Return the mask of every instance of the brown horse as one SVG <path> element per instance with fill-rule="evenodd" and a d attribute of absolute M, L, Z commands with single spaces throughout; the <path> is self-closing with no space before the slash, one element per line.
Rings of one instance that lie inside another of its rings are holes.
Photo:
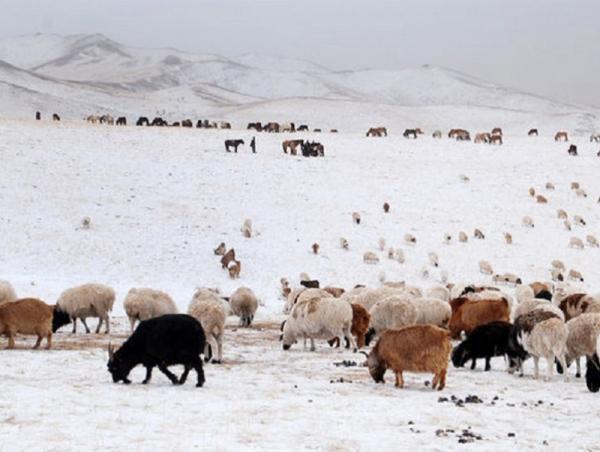
<path fill-rule="evenodd" d="M 371 127 L 366 134 L 367 137 L 371 136 L 372 137 L 381 137 L 386 136 L 387 138 L 387 128 L 385 127 Z"/>
<path fill-rule="evenodd" d="M 470 141 L 470 135 L 468 131 L 464 129 L 451 129 L 448 135 L 449 138 L 453 138 L 457 140 L 458 141 Z"/>
<path fill-rule="evenodd" d="M 298 132 L 303 131 L 309 131 L 309 129 L 308 125 L 304 124 L 302 125 L 300 125 L 297 129 Z"/>
<path fill-rule="evenodd" d="M 247 125 L 247 130 L 251 130 L 253 129 L 259 132 L 263 130 L 261 122 L 252 122 Z"/>
<path fill-rule="evenodd" d="M 573 144 L 572 144 L 569 146 L 568 153 L 570 156 L 576 156 L 578 155 L 577 146 Z"/>
<path fill-rule="evenodd" d="M 60 116 L 58 114 L 54 113 L 53 113 L 52 117 L 53 121 L 57 121 L 57 122 L 61 120 Z"/>
<path fill-rule="evenodd" d="M 233 148 L 235 153 L 237 153 L 237 150 L 239 146 L 244 144 L 244 140 L 240 139 L 229 139 L 224 142 L 226 152 L 231 152 L 230 148 Z"/>
<path fill-rule="evenodd" d="M 490 144 L 493 144 L 502 145 L 503 143 L 502 135 L 497 134 L 493 134 L 490 138 Z"/>
<path fill-rule="evenodd" d="M 554 141 L 568 141 L 568 135 L 566 131 L 558 131 L 555 135 L 554 139 L 556 140 Z"/>
<path fill-rule="evenodd" d="M 116 121 L 116 125 L 126 126 L 127 125 L 127 121 L 126 117 L 118 117 Z"/>
<path fill-rule="evenodd" d="M 280 127 L 279 123 L 274 122 L 270 122 L 265 125 L 264 126 L 262 130 L 271 133 L 277 133 L 280 131 Z"/>
<path fill-rule="evenodd" d="M 490 143 L 492 138 L 492 136 L 488 133 L 477 133 L 475 136 L 474 143 Z"/>
<path fill-rule="evenodd" d="M 186 119 L 180 122 L 182 127 L 191 128 L 193 127 L 193 123 L 191 119 Z"/>
<path fill-rule="evenodd" d="M 498 127 L 495 128 L 494 127 L 491 133 L 493 135 L 498 135 L 502 136 L 503 134 L 502 129 Z"/>
<path fill-rule="evenodd" d="M 287 154 L 288 149 L 289 150 L 291 155 L 297 155 L 297 148 L 303 144 L 304 140 L 286 140 L 282 142 L 283 152 Z"/>

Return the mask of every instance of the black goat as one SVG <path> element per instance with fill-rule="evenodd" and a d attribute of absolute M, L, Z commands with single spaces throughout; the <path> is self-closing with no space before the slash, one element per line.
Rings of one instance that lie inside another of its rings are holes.
<path fill-rule="evenodd" d="M 109 344 L 109 354 L 108 369 L 115 383 L 122 381 L 127 384 L 132 383 L 127 377 L 132 369 L 140 363 L 146 368 L 146 376 L 142 383 L 146 384 L 151 380 L 152 371 L 155 366 L 169 378 L 173 384 L 184 384 L 192 367 L 197 373 L 197 387 L 202 387 L 205 381 L 204 373 L 200 356 L 205 346 L 205 335 L 200 323 L 192 317 L 184 314 L 168 314 L 141 322 L 135 331 L 120 348 L 115 352 Z M 178 364 L 184 365 L 184 371 L 179 379 L 166 367 Z"/>
<path fill-rule="evenodd" d="M 452 361 L 455 367 L 463 367 L 467 361 L 471 360 L 471 370 L 475 369 L 477 359 L 481 358 L 485 358 L 485 371 L 491 370 L 490 361 L 492 357 L 505 355 L 507 352 L 509 338 L 512 328 L 510 323 L 502 321 L 495 321 L 477 327 L 470 333 L 468 337 L 455 348 L 452 353 Z"/>

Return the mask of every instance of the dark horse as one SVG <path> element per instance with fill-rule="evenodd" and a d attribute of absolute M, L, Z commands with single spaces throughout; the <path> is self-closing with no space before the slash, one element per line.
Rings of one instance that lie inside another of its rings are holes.
<path fill-rule="evenodd" d="M 150 125 L 149 121 L 147 117 L 142 116 L 141 118 L 140 116 L 136 123 L 137 126 L 148 126 Z"/>
<path fill-rule="evenodd" d="M 59 115 L 55 113 L 54 113 L 52 117 L 53 119 L 53 121 L 60 121 L 61 119 Z"/>
<path fill-rule="evenodd" d="M 237 153 L 237 150 L 239 146 L 244 144 L 244 140 L 240 139 L 229 139 L 224 142 L 226 152 L 231 152 L 231 148 L 233 148 L 235 153 Z"/>

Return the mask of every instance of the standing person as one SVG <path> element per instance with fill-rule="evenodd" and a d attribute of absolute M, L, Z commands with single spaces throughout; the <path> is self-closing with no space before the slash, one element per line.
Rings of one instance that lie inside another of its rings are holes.
<path fill-rule="evenodd" d="M 253 135 L 251 142 L 250 141 L 250 146 L 252 150 L 252 153 L 256 153 L 256 143 L 255 138 Z"/>

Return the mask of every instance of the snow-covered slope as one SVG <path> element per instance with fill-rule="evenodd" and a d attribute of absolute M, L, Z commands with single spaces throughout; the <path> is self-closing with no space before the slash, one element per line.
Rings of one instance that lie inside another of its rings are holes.
<path fill-rule="evenodd" d="M 125 114 L 164 112 L 178 117 L 215 115 L 221 117 L 230 110 L 285 101 L 316 100 L 330 102 L 354 102 L 366 113 L 384 107 L 396 115 L 424 109 L 439 116 L 434 110 L 452 106 L 472 108 L 469 119 L 477 119 L 480 109 L 506 110 L 539 115 L 592 115 L 592 121 L 598 112 L 590 108 L 561 103 L 497 86 L 449 69 L 429 65 L 399 70 L 379 70 L 333 71 L 310 62 L 289 58 L 250 54 L 234 59 L 211 54 L 194 54 L 173 49 L 148 49 L 126 46 L 99 34 L 65 36 L 39 34 L 0 40 L 0 60 L 25 71 L 30 77 L 21 77 L 16 83 L 14 75 L 0 69 L 0 82 L 19 88 L 4 92 L 0 106 L 0 114 L 9 117 L 32 111 L 34 106 L 41 104 L 30 96 L 20 94 L 25 90 L 38 91 L 49 111 L 70 107 L 62 115 L 77 117 L 97 111 L 118 111 Z M 319 108 L 295 110 L 297 118 L 315 119 Z M 577 125 L 584 130 L 587 126 L 584 120 Z M 38 76 L 49 82 L 40 85 Z M 298 101 L 297 105 L 310 105 Z"/>

